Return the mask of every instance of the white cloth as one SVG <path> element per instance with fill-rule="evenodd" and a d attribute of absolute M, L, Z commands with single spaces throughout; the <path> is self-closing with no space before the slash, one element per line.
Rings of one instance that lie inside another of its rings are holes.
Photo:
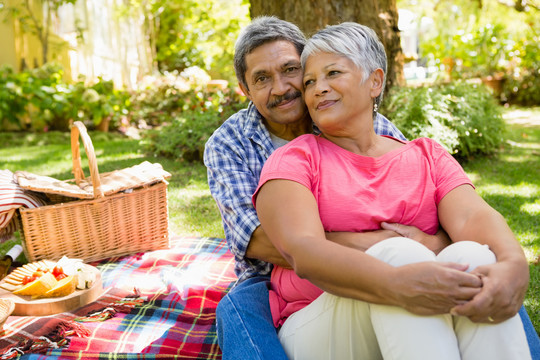
<path fill-rule="evenodd" d="M 21 188 L 14 179 L 14 174 L 8 170 L 0 170 L 0 243 L 10 238 L 16 229 L 15 223 L 12 220 L 16 210 L 21 207 L 34 208 L 45 205 L 45 203 L 35 195 Z"/>
<path fill-rule="evenodd" d="M 338 360 L 357 359 L 413 360 L 430 359 L 475 360 L 480 359 L 501 360 L 531 359 L 527 341 L 519 315 L 499 324 L 475 324 L 465 317 L 453 316 L 449 314 L 436 316 L 418 316 L 398 307 L 373 304 L 323 293 L 320 297 L 303 309 L 290 316 L 279 331 L 279 337 L 290 359 L 334 359 Z M 400 266 L 421 261 L 437 261 L 466 263 L 470 264 L 469 271 L 477 266 L 495 262 L 495 256 L 486 246 L 473 242 L 459 242 L 448 247 L 437 256 L 424 246 L 417 242 L 406 238 L 393 238 L 381 242 L 368 249 L 367 253 L 394 266 Z"/>

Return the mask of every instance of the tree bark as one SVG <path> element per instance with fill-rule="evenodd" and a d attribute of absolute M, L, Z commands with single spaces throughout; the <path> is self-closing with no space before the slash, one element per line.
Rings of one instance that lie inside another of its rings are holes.
<path fill-rule="evenodd" d="M 264 15 L 274 15 L 282 19 L 295 23 L 308 37 L 318 30 L 326 26 L 348 21 L 353 21 L 371 27 L 378 34 L 386 49 L 388 59 L 387 82 L 387 89 L 393 86 L 400 86 L 405 84 L 403 72 L 403 58 L 398 27 L 398 16 L 396 0 L 300 0 L 296 1 L 284 0 L 269 1 L 265 0 L 250 0 L 250 14 L 251 18 Z"/>

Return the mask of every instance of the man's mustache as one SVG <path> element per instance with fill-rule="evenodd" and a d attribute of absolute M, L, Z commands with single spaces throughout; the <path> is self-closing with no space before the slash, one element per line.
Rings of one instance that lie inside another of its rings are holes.
<path fill-rule="evenodd" d="M 302 96 L 300 95 L 302 95 L 300 91 L 290 91 L 282 95 L 274 97 L 274 99 L 267 104 L 268 109 L 269 108 L 273 108 L 285 101 L 289 101 L 297 98 Z"/>

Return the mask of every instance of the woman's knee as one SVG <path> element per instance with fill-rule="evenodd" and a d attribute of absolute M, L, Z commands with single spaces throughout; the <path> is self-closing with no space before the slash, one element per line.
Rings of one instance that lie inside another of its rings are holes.
<path fill-rule="evenodd" d="M 442 262 L 451 262 L 470 265 L 467 271 L 471 271 L 478 266 L 496 263 L 496 255 L 490 250 L 488 245 L 481 244 L 471 241 L 460 241 L 450 245 L 441 251 L 437 256 L 437 261 Z"/>
<path fill-rule="evenodd" d="M 429 261 L 435 261 L 436 257 L 434 253 L 425 246 L 418 242 L 408 238 L 402 237 L 394 237 L 382 241 L 374 245 L 367 250 L 366 253 L 378 259 L 396 267 L 414 263 Z"/>

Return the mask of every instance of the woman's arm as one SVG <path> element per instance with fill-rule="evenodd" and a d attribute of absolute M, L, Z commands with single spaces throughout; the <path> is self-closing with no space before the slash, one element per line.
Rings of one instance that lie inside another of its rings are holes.
<path fill-rule="evenodd" d="M 527 262 L 522 249 L 505 220 L 497 211 L 490 206 L 468 185 L 462 185 L 449 192 L 441 201 L 438 208 L 440 223 L 454 241 L 471 240 L 483 244 L 487 244 L 497 257 L 497 263 L 479 267 L 472 272 L 481 276 L 483 280 L 483 287 L 481 292 L 471 301 L 454 309 L 453 313 L 465 316 L 476 322 L 485 322 L 489 316 L 497 322 L 505 320 L 517 313 L 523 301 L 527 289 L 529 278 L 529 271 Z"/>
<path fill-rule="evenodd" d="M 478 277 L 462 271 L 463 266 L 430 262 L 407 265 L 397 269 L 362 252 L 327 240 L 319 217 L 318 208 L 313 196 L 309 190 L 296 182 L 285 180 L 270 180 L 260 189 L 256 201 L 258 215 L 262 226 L 271 241 L 299 276 L 307 279 L 322 289 L 335 295 L 353 298 L 375 303 L 401 306 L 415 313 L 422 314 L 434 314 L 447 312 L 452 308 L 470 299 L 476 294 L 481 283 Z"/>

